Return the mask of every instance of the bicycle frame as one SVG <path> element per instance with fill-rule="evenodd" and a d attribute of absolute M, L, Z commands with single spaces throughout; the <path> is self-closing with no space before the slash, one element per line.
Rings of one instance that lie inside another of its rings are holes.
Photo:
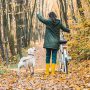
<path fill-rule="evenodd" d="M 59 55 L 59 64 L 60 62 L 59 66 L 60 64 L 59 71 L 61 71 L 67 73 L 68 73 L 68 62 L 71 58 L 68 54 L 68 48 L 65 44 L 61 44 L 60 46 Z M 63 38 L 63 35 L 60 37 Z"/>
<path fill-rule="evenodd" d="M 59 64 L 60 62 L 59 66 L 60 64 L 59 71 L 66 72 L 64 73 L 68 74 L 68 62 L 71 58 L 68 54 L 68 47 L 65 45 L 60 45 L 59 56 Z"/>

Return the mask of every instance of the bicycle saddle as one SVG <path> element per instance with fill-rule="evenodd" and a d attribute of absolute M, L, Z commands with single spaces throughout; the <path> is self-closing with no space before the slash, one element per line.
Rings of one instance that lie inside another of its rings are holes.
<path fill-rule="evenodd" d="M 66 44 L 67 42 L 67 40 L 60 40 L 59 44 Z"/>

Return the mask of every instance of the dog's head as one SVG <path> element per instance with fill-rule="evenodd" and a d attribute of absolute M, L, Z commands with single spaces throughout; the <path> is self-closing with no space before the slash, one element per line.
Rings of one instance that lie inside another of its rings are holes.
<path fill-rule="evenodd" d="M 33 47 L 28 49 L 28 54 L 33 54 L 34 56 L 36 49 L 37 48 Z"/>

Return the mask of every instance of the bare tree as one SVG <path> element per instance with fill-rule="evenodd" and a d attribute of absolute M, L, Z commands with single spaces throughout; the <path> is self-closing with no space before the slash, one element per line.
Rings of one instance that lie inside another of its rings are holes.
<path fill-rule="evenodd" d="M 62 12 L 61 10 L 63 18 L 63 20 L 64 20 L 67 27 L 69 27 L 68 23 L 67 12 L 67 7 L 68 3 L 67 5 L 67 0 L 59 0 L 59 1 L 61 8 Z"/>
<path fill-rule="evenodd" d="M 82 6 L 81 0 L 75 0 L 77 1 L 77 5 L 79 13 L 81 17 L 81 19 L 83 22 L 87 19 L 85 19 L 84 11 L 82 10 L 84 10 Z"/>
<path fill-rule="evenodd" d="M 75 16 L 74 9 L 73 0 L 70 0 L 70 6 L 72 19 L 77 23 L 76 17 Z"/>
<path fill-rule="evenodd" d="M 8 23 L 7 10 L 7 1 L 5 0 L 2 1 L 3 14 L 3 32 L 5 44 L 5 53 L 6 57 L 5 55 L 7 66 L 9 62 L 9 58 L 8 60 L 9 56 L 8 53 L 9 55 L 8 50 L 8 24 L 6 23 Z"/>

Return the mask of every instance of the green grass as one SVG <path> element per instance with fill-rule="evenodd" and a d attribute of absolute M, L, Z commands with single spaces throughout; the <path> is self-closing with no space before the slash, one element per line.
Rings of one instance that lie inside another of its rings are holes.
<path fill-rule="evenodd" d="M 0 75 L 6 74 L 10 72 L 9 68 L 10 69 L 14 69 L 17 68 L 18 65 L 16 64 L 11 64 L 7 66 L 9 67 L 7 67 L 2 64 L 1 66 L 0 64 Z"/>
<path fill-rule="evenodd" d="M 0 70 L 0 74 L 4 74 L 8 72 L 5 70 Z"/>
<path fill-rule="evenodd" d="M 11 66 L 10 64 L 8 68 L 13 69 L 18 67 L 18 65 L 16 64 L 12 64 Z"/>

